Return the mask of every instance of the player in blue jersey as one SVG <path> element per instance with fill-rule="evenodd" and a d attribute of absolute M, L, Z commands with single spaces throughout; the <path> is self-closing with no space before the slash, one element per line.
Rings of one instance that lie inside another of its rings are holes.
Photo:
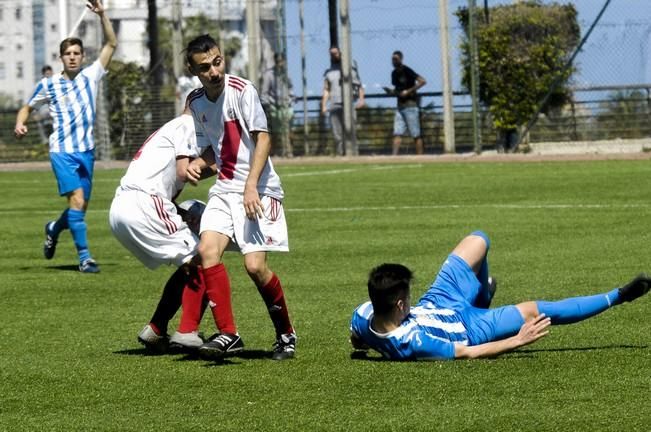
<path fill-rule="evenodd" d="M 591 317 L 621 303 L 631 301 L 647 293 L 651 286 L 651 277 L 641 274 L 626 285 L 598 295 L 569 298 L 557 302 L 532 301 L 492 309 L 488 309 L 495 290 L 495 284 L 488 274 L 487 252 L 491 243 L 485 233 L 477 231 L 464 238 L 447 258 L 433 284 L 413 308 L 410 303 L 410 283 L 413 275 L 408 268 L 399 264 L 383 264 L 371 271 L 368 282 L 369 301 L 355 309 L 351 322 L 351 341 L 355 349 L 374 349 L 389 359 L 398 360 L 479 358 L 495 356 L 534 342 L 548 334 L 549 325 L 574 323 Z"/>
<path fill-rule="evenodd" d="M 60 56 L 63 66 L 63 72 L 58 75 L 44 78 L 38 83 L 34 92 L 25 105 L 18 111 L 14 134 L 19 140 L 29 132 L 26 123 L 32 111 L 47 102 L 53 122 L 53 132 L 49 138 L 50 161 L 57 180 L 59 195 L 67 197 L 68 205 L 57 220 L 48 222 L 45 227 L 44 255 L 46 259 L 51 259 L 54 255 L 59 235 L 64 229 L 70 229 L 79 257 L 79 271 L 86 273 L 98 273 L 99 269 L 88 248 L 85 214 L 91 194 L 94 163 L 94 152 L 93 127 L 95 120 L 97 94 L 100 80 L 104 75 L 117 45 L 117 40 L 110 21 L 101 0 L 89 0 L 86 6 L 100 18 L 105 41 L 97 60 L 88 67 L 82 68 L 84 53 L 82 40 L 75 38 L 67 38 L 60 43 Z"/>

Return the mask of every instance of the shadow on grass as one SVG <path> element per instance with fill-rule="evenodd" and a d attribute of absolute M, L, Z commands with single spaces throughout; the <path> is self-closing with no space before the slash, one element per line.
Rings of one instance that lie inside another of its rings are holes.
<path fill-rule="evenodd" d="M 204 360 L 199 357 L 198 352 L 189 352 L 172 348 L 165 351 L 155 351 L 142 347 L 144 348 L 137 348 L 114 351 L 113 354 L 132 356 L 153 357 L 167 355 L 182 355 L 177 361 L 189 361 Z M 237 354 L 218 360 L 205 360 L 210 363 L 205 366 L 209 367 L 236 364 L 231 360 L 235 358 L 247 360 L 271 359 L 272 354 L 270 351 L 260 350 L 245 350 Z"/>
<path fill-rule="evenodd" d="M 267 359 L 271 359 L 272 355 L 271 351 L 259 350 L 245 350 L 241 352 L 221 359 L 212 360 L 208 360 L 209 362 L 205 367 L 217 367 L 221 366 L 234 365 L 239 363 L 233 361 L 233 359 L 254 360 Z"/>
<path fill-rule="evenodd" d="M 557 348 L 535 349 L 523 349 L 503 354 L 502 356 L 511 358 L 530 357 L 537 353 L 569 352 L 586 352 L 591 351 L 614 350 L 635 350 L 648 349 L 649 345 L 629 345 L 620 344 L 616 345 L 609 345 L 594 347 L 573 347 Z"/>
<path fill-rule="evenodd" d="M 536 353 L 569 352 L 581 352 L 609 350 L 640 350 L 650 348 L 646 345 L 623 345 L 610 345 L 595 347 L 583 347 L 561 348 L 535 349 L 526 349 L 505 353 L 497 357 L 486 358 L 483 360 L 496 360 L 501 357 L 513 359 L 522 358 L 533 358 Z M 380 361 L 389 361 L 373 351 L 353 351 L 350 355 L 351 360 Z"/>

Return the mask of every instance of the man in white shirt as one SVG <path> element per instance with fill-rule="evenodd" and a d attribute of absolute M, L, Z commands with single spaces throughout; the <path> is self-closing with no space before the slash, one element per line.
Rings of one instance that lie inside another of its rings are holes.
<path fill-rule="evenodd" d="M 187 101 L 194 118 L 198 147 L 206 149 L 200 158 L 194 160 L 188 165 L 187 176 L 190 182 L 198 181 L 204 168 L 216 163 L 218 171 L 216 182 L 209 191 L 209 199 L 201 221 L 201 239 L 199 247 L 207 296 L 220 333 L 216 338 L 200 347 L 199 354 L 206 358 L 215 359 L 243 350 L 243 343 L 238 333 L 232 311 L 230 282 L 222 261 L 223 254 L 230 243 L 234 243 L 244 256 L 245 268 L 258 289 L 267 307 L 276 332 L 272 358 L 278 360 L 292 358 L 295 352 L 296 336 L 290 320 L 280 280 L 267 266 L 267 251 L 288 251 L 287 229 L 282 202 L 284 195 L 280 180 L 269 157 L 271 145 L 266 118 L 256 90 L 248 80 L 225 73 L 224 59 L 214 39 L 208 35 L 202 35 L 191 41 L 185 51 L 188 68 L 201 82 L 203 87 L 191 93 Z"/>

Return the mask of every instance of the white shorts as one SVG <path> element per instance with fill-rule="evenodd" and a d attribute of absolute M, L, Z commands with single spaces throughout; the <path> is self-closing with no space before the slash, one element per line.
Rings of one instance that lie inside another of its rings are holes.
<path fill-rule="evenodd" d="M 289 251 L 287 228 L 282 201 L 268 196 L 261 196 L 261 200 L 264 210 L 264 217 L 252 221 L 246 217 L 243 201 L 243 194 L 237 193 L 217 193 L 210 190 L 209 199 L 201 220 L 200 232 L 209 231 L 214 231 L 228 236 L 234 244 L 238 247 L 242 254 L 261 251 L 280 251 L 285 252 Z"/>
<path fill-rule="evenodd" d="M 122 245 L 150 269 L 154 269 L 163 264 L 180 266 L 188 262 L 197 254 L 198 238 L 189 228 L 178 213 L 174 204 L 170 201 L 159 196 L 136 190 L 125 190 L 118 188 L 110 208 L 109 221 L 112 232 Z"/>

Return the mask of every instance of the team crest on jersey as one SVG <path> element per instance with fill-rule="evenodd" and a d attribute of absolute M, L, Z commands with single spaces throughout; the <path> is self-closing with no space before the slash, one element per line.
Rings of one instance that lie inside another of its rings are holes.
<path fill-rule="evenodd" d="M 207 123 L 208 121 L 205 115 L 206 114 L 202 114 L 202 121 L 203 123 Z"/>
<path fill-rule="evenodd" d="M 236 118 L 236 113 L 234 109 L 233 108 L 229 108 L 227 112 L 228 117 L 231 119 L 235 120 Z"/>

